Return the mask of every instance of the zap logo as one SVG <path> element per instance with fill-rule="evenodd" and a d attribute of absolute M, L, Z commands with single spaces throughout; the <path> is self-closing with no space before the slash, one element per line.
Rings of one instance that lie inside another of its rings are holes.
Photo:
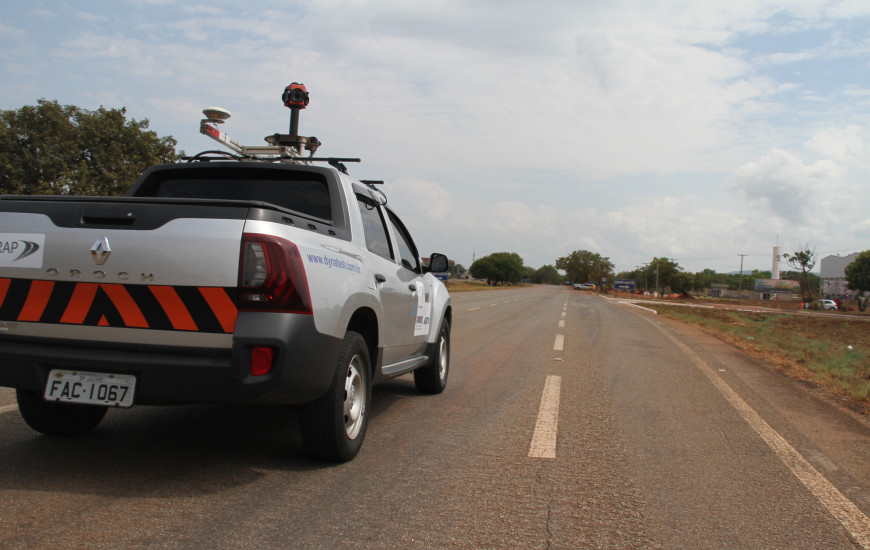
<path fill-rule="evenodd" d="M 0 267 L 43 268 L 43 259 L 45 234 L 36 234 L 0 233 Z"/>

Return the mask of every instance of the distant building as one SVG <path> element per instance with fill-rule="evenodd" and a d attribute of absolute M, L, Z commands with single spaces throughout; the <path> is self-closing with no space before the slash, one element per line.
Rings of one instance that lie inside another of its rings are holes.
<path fill-rule="evenodd" d="M 845 274 L 845 269 L 850 263 L 856 259 L 859 253 L 854 253 L 847 256 L 830 255 L 821 260 L 820 269 L 820 275 L 822 282 L 822 293 L 825 298 L 856 298 L 857 292 L 848 289 L 848 285 Z"/>
<path fill-rule="evenodd" d="M 729 285 L 725 284 L 712 283 L 710 289 L 707 289 L 707 296 L 712 297 L 718 298 L 722 298 L 726 297 L 728 293 Z"/>

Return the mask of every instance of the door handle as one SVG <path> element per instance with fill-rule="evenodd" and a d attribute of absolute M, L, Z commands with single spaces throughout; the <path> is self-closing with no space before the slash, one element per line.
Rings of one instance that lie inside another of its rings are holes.
<path fill-rule="evenodd" d="M 377 283 L 382 283 L 386 282 L 387 279 L 386 278 L 383 274 L 375 274 L 375 279 Z"/>
<path fill-rule="evenodd" d="M 417 288 L 416 284 L 412 283 L 410 284 L 409 285 L 409 290 L 413 291 L 411 292 L 416 292 Z"/>

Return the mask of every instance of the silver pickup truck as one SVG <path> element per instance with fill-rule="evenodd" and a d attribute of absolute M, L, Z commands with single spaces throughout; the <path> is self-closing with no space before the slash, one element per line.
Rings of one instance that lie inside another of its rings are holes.
<path fill-rule="evenodd" d="M 339 161 L 298 156 L 293 148 L 279 145 L 237 155 L 206 153 L 186 163 L 156 166 L 145 172 L 124 197 L 5 196 L 0 199 L 0 385 L 16 388 L 20 414 L 34 430 L 53 435 L 80 434 L 95 428 L 109 407 L 209 402 L 299 405 L 303 441 L 310 454 L 336 462 L 350 460 L 359 450 L 366 432 L 372 384 L 412 371 L 418 391 L 440 394 L 448 379 L 451 302 L 445 285 L 430 272 L 447 271 L 447 257 L 433 253 L 425 266 L 406 227 L 373 184 L 351 179 Z M 204 119 L 203 132 L 217 138 L 220 133 Z"/>

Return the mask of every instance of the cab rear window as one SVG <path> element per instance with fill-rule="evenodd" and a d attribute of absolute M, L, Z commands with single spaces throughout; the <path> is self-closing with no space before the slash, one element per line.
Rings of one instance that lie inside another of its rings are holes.
<path fill-rule="evenodd" d="M 301 171 L 254 170 L 250 169 L 241 170 L 228 168 L 208 169 L 186 170 L 175 173 L 163 173 L 159 179 L 140 189 L 136 196 L 147 196 L 175 198 L 245 200 L 267 202 L 309 216 L 332 222 L 332 215 L 329 188 L 325 179 L 321 174 Z"/>

